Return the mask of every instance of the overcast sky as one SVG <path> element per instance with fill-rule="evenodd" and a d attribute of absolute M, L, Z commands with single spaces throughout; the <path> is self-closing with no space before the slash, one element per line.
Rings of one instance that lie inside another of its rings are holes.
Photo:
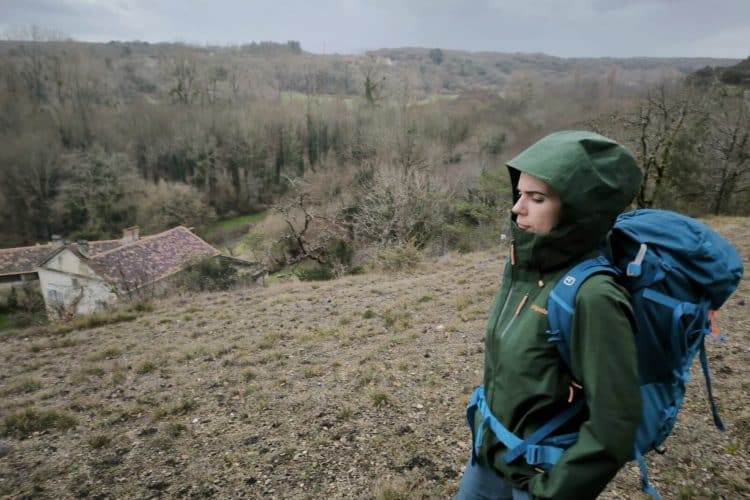
<path fill-rule="evenodd" d="M 257 41 L 299 40 L 304 50 L 319 53 L 357 53 L 376 48 L 413 46 L 478 51 L 539 52 L 562 57 L 698 56 L 744 58 L 750 56 L 750 0 L 243 0 L 0 0 L 0 32 L 6 38 L 17 38 L 16 33 L 32 26 L 81 41 L 131 40 L 181 42 L 200 44 L 236 44 Z"/>

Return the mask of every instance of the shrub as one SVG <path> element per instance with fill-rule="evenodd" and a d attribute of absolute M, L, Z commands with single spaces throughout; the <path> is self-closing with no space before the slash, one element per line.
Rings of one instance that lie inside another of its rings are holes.
<path fill-rule="evenodd" d="M 100 435 L 91 436 L 88 440 L 88 444 L 93 448 L 97 449 L 105 447 L 109 445 L 112 441 L 111 436 L 104 434 L 98 434 Z"/>
<path fill-rule="evenodd" d="M 216 219 L 216 212 L 207 202 L 198 189 L 181 182 L 169 182 L 162 180 L 156 184 L 146 183 L 137 210 L 137 219 L 140 223 L 139 225 L 147 231 L 156 231 L 180 225 L 199 227 L 206 225 Z M 173 161 L 176 156 L 172 156 Z"/>
<path fill-rule="evenodd" d="M 196 409 L 198 407 L 198 403 L 194 400 L 186 398 L 172 405 L 167 405 L 159 407 L 154 413 L 153 418 L 156 420 L 162 419 L 171 415 L 185 415 Z"/>
<path fill-rule="evenodd" d="M 21 287 L 12 287 L 4 303 L 0 301 L 0 315 L 4 315 L 4 321 L 0 321 L 0 329 L 11 328 L 26 328 L 30 326 L 43 324 L 47 322 L 44 300 L 37 286 L 30 283 L 26 283 Z"/>
<path fill-rule="evenodd" d="M 351 266 L 355 252 L 351 243 L 343 239 L 336 239 L 331 245 L 329 249 L 329 253 L 333 261 L 347 268 Z"/>
<path fill-rule="evenodd" d="M 180 284 L 185 288 L 192 291 L 212 291 L 227 290 L 237 283 L 238 279 L 237 272 L 227 260 L 211 257 L 190 263 L 186 265 L 183 272 L 180 277 Z"/>
<path fill-rule="evenodd" d="M 314 263 L 305 266 L 301 266 L 295 269 L 294 273 L 301 281 L 320 281 L 333 279 L 335 277 L 332 265 L 326 264 Z"/>
<path fill-rule="evenodd" d="M 58 334 L 67 333 L 71 331 L 88 329 L 110 324 L 135 320 L 139 316 L 132 312 L 115 310 L 103 313 L 97 313 L 75 317 L 72 320 L 56 324 L 50 329 L 51 333 Z"/>
<path fill-rule="evenodd" d="M 21 438 L 36 432 L 48 430 L 53 428 L 63 430 L 73 427 L 77 422 L 76 418 L 70 415 L 53 410 L 40 410 L 33 408 L 27 408 L 23 412 L 5 417 L 2 426 L 2 434 Z"/>
<path fill-rule="evenodd" d="M 140 298 L 130 302 L 127 308 L 128 311 L 141 313 L 150 312 L 154 311 L 154 305 L 149 299 Z"/>
<path fill-rule="evenodd" d="M 381 407 L 390 404 L 390 400 L 389 396 L 385 393 L 381 391 L 373 391 L 370 395 L 374 407 Z"/>
<path fill-rule="evenodd" d="M 440 234 L 440 229 L 445 222 L 447 202 L 452 196 L 426 172 L 418 170 L 399 169 L 395 167 L 382 167 L 373 171 L 370 178 L 363 181 L 357 193 L 353 206 L 347 209 L 354 235 L 357 240 L 374 242 L 381 246 L 396 244 L 411 241 L 417 248 L 423 248 L 425 244 Z"/>
<path fill-rule="evenodd" d="M 136 369 L 136 373 L 139 375 L 144 375 L 149 373 L 153 371 L 157 368 L 157 365 L 152 361 L 147 361 L 142 364 Z"/>
<path fill-rule="evenodd" d="M 167 433 L 171 436 L 175 438 L 180 436 L 187 428 L 184 424 L 177 422 L 172 422 L 167 425 Z"/>
<path fill-rule="evenodd" d="M 414 268 L 422 259 L 421 254 L 413 240 L 405 243 L 393 245 L 384 248 L 376 254 L 374 262 L 375 267 L 387 271 L 395 272 Z"/>
<path fill-rule="evenodd" d="M 23 312 L 32 314 L 35 313 L 41 313 L 45 311 L 45 302 L 40 290 L 37 286 L 27 283 L 22 288 L 22 292 L 19 297 L 18 304 L 18 308 Z"/>
<path fill-rule="evenodd" d="M 111 346 L 86 357 L 87 361 L 95 362 L 118 357 L 123 353 L 122 349 L 116 346 Z"/>
<path fill-rule="evenodd" d="M 19 381 L 6 389 L 0 391 L 0 395 L 6 396 L 15 394 L 30 393 L 38 390 L 42 387 L 42 383 L 38 379 L 32 378 L 28 378 Z"/>

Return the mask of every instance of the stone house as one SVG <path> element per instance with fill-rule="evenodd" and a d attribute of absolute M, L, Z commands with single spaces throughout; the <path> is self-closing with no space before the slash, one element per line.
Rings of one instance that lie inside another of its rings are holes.
<path fill-rule="evenodd" d="M 52 253 L 60 250 L 66 244 L 58 237 L 54 237 L 52 242 L 45 244 L 39 244 L 32 246 L 0 249 L 0 301 L 4 301 L 13 288 L 20 289 L 30 287 L 34 290 L 41 292 L 38 270 L 39 264 Z M 125 238 L 121 240 L 112 240 L 91 242 L 91 252 L 99 253 L 116 247 L 129 240 Z M 131 231 L 132 228 L 124 232 Z"/>
<path fill-rule="evenodd" d="M 0 295 L 7 295 L 12 288 L 22 287 L 28 285 L 38 287 L 38 276 L 36 268 L 39 262 L 57 247 L 53 244 L 45 244 L 32 246 L 0 249 Z"/>
<path fill-rule="evenodd" d="M 36 271 L 37 264 L 53 250 L 53 246 L 49 244 L 47 245 L 36 245 L 32 247 L 6 248 L 0 248 L 0 293 L 5 293 L 9 292 L 11 288 L 21 286 L 31 282 L 40 281 Z"/>
<path fill-rule="evenodd" d="M 219 251 L 185 227 L 179 226 L 163 232 L 140 238 L 137 227 L 128 229 L 121 240 L 81 242 L 61 246 L 45 256 L 39 263 L 38 270 L 40 285 L 48 312 L 53 317 L 69 315 L 86 314 L 112 306 L 122 297 L 136 295 L 140 293 L 156 293 L 167 283 L 169 278 L 181 271 L 186 263 L 203 258 L 219 256 Z"/>

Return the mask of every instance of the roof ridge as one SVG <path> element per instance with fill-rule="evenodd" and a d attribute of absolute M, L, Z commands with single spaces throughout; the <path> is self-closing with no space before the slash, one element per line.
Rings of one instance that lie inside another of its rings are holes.
<path fill-rule="evenodd" d="M 123 244 L 117 247 L 97 253 L 90 258 L 90 260 L 93 260 L 111 253 L 117 251 L 119 251 L 126 247 L 138 246 L 145 242 L 174 231 L 179 228 L 183 228 L 192 234 L 195 234 L 193 233 L 183 225 L 179 225 L 174 227 L 158 233 L 142 237 L 137 240 L 129 242 L 123 242 Z"/>
<path fill-rule="evenodd" d="M 201 258 L 221 255 L 221 252 L 184 226 L 180 225 L 142 239 L 129 244 L 119 246 L 111 250 L 93 255 L 86 263 L 106 281 L 116 283 L 121 282 L 131 286 L 139 287 L 178 272 L 188 258 Z M 151 263 L 141 267 L 141 272 L 136 272 L 130 266 L 135 263 Z"/>
<path fill-rule="evenodd" d="M 27 246 L 17 247 L 0 248 L 0 252 L 19 251 L 19 250 L 30 249 L 39 249 L 47 247 L 51 247 L 52 245 L 51 243 L 48 243 L 44 244 L 39 244 Z"/>
<path fill-rule="evenodd" d="M 100 240 L 83 240 L 86 241 L 90 244 L 93 243 L 103 243 L 118 242 L 122 242 L 122 238 L 114 238 L 116 239 Z"/>

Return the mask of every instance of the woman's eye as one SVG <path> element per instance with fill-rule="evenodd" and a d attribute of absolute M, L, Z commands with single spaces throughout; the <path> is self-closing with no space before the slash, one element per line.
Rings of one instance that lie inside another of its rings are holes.
<path fill-rule="evenodd" d="M 532 197 L 532 201 L 533 201 L 536 203 L 542 203 L 546 200 L 545 199 L 544 197 Z"/>

